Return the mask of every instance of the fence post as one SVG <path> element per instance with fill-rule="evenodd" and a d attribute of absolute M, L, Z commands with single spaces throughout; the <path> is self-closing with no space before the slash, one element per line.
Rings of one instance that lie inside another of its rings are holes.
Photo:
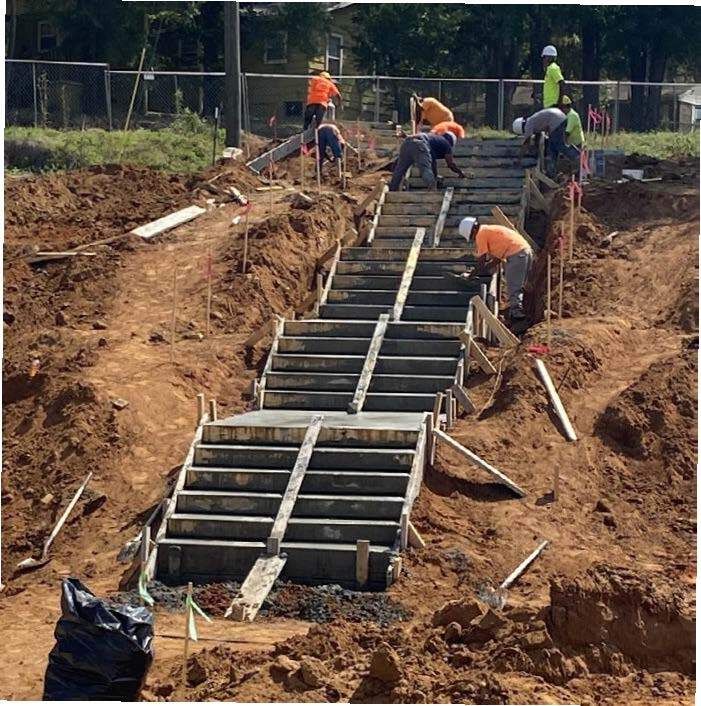
<path fill-rule="evenodd" d="M 32 68 L 33 90 L 33 98 L 34 120 L 34 127 L 38 127 L 38 113 L 37 92 L 36 69 L 36 62 L 32 62 Z"/>
<path fill-rule="evenodd" d="M 106 102 L 107 117 L 108 123 L 108 130 L 111 131 L 112 129 L 112 117 L 111 94 L 111 76 L 109 68 L 104 71 L 105 90 Z"/>
<path fill-rule="evenodd" d="M 504 80 L 499 78 L 498 91 L 498 130 L 504 130 L 504 109 L 505 105 L 504 86 Z"/>
<path fill-rule="evenodd" d="M 619 131 L 619 117 L 620 95 L 620 81 L 616 81 L 616 97 L 614 110 L 613 123 L 613 132 L 616 133 Z"/>
<path fill-rule="evenodd" d="M 379 124 L 380 118 L 380 81 L 379 77 L 375 76 L 375 122 Z"/>
<path fill-rule="evenodd" d="M 442 101 L 442 82 L 439 78 L 438 83 L 438 100 L 441 101 Z"/>

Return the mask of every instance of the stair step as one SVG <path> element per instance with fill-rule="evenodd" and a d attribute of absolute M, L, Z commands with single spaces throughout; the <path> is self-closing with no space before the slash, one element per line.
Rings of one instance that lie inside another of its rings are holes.
<path fill-rule="evenodd" d="M 469 300 L 462 306 L 405 306 L 402 313 L 402 320 L 423 321 L 429 319 L 437 321 L 465 322 L 469 306 Z M 324 318 L 338 319 L 347 318 L 366 318 L 374 321 L 382 314 L 389 313 L 392 308 L 387 305 L 353 304 L 325 304 L 320 307 L 320 315 Z"/>
<path fill-rule="evenodd" d="M 344 290 L 330 289 L 328 300 L 330 304 L 363 304 L 393 306 L 397 295 L 396 291 L 354 289 L 350 290 Z M 427 306 L 465 306 L 469 301 L 470 294 L 468 290 L 452 291 L 429 291 L 423 290 L 415 291 L 409 290 L 407 297 L 406 305 Z M 479 293 L 479 284 L 472 288 L 474 292 Z"/>
<path fill-rule="evenodd" d="M 282 354 L 289 353 L 330 354 L 349 354 L 366 355 L 371 340 L 366 338 L 344 339 L 329 337 L 322 338 L 297 337 L 280 337 L 278 341 L 278 352 Z M 380 355 L 389 356 L 404 356 L 409 355 L 450 357 L 459 355 L 460 347 L 460 341 L 423 340 L 419 339 L 385 339 L 380 350 Z"/>
<path fill-rule="evenodd" d="M 447 187 L 451 186 L 463 189 L 516 189 L 523 185 L 524 179 L 524 175 L 511 177 L 486 177 L 462 178 L 455 175 L 443 177 L 443 186 Z M 420 177 L 409 177 L 407 181 L 410 189 L 418 189 L 425 188 L 425 185 Z"/>
<path fill-rule="evenodd" d="M 398 261 L 405 263 L 411 249 L 398 246 L 389 248 L 380 248 L 374 242 L 372 247 L 342 248 L 341 262 L 380 261 L 393 262 Z M 464 262 L 473 263 L 476 259 L 472 249 L 468 247 L 458 248 L 443 248 L 439 250 L 425 246 L 421 250 L 419 256 L 419 262 Z M 459 219 L 453 218 L 453 225 L 459 225 Z"/>
<path fill-rule="evenodd" d="M 362 518 L 372 519 L 399 520 L 404 500 L 403 496 L 298 494 L 292 513 L 292 517 L 311 517 Z M 177 494 L 177 513 L 236 514 L 275 516 L 282 498 L 281 494 L 207 490 L 183 490 Z"/>
<path fill-rule="evenodd" d="M 362 337 L 371 338 L 375 327 L 375 323 L 357 320 L 339 320 L 308 319 L 304 320 L 286 320 L 284 329 L 285 335 L 296 336 L 317 336 Z M 465 326 L 447 323 L 426 321 L 421 323 L 411 322 L 389 322 L 385 339 L 457 339 Z M 422 278 L 415 277 L 411 285 L 418 283 Z M 429 278 L 433 284 L 438 278 Z"/>
<path fill-rule="evenodd" d="M 318 410 L 323 409 L 344 411 L 354 396 L 350 393 L 332 393 L 308 391 L 303 393 L 292 391 L 275 390 L 266 392 L 264 405 L 266 409 Z M 435 394 L 403 393 L 368 393 L 364 407 L 364 412 L 388 412 L 392 413 L 407 412 L 427 412 L 432 410 L 435 399 Z"/>
<path fill-rule="evenodd" d="M 369 289 L 397 291 L 400 283 L 400 277 L 377 275 L 372 276 L 360 275 L 337 275 L 333 278 L 333 287 L 342 290 L 356 290 Z M 445 288 L 449 281 L 443 274 L 428 276 L 415 276 L 412 280 L 410 291 L 439 291 Z M 480 283 L 489 284 L 490 277 L 483 277 L 478 279 Z M 465 269 L 471 265 L 466 264 Z"/>
<path fill-rule="evenodd" d="M 390 546 L 395 540 L 400 527 L 398 522 L 388 520 L 321 518 L 293 518 L 289 520 L 284 540 L 290 542 L 331 542 L 354 543 L 359 539 Z M 226 515 L 208 515 L 177 513 L 170 518 L 168 527 L 169 537 L 174 538 L 229 540 L 252 540 L 265 541 L 272 529 L 274 518 L 258 516 L 250 517 Z"/>
<path fill-rule="evenodd" d="M 170 585 L 180 585 L 188 581 L 199 584 L 228 580 L 240 581 L 245 578 L 257 559 L 265 550 L 265 543 L 255 541 L 236 541 L 175 538 L 165 538 L 159 542 L 157 574 L 160 580 Z M 288 555 L 280 579 L 309 584 L 322 584 L 332 582 L 349 587 L 355 587 L 356 543 L 286 542 L 281 543 L 281 551 Z M 368 589 L 385 589 L 387 571 L 392 554 L 389 545 L 371 544 L 370 552 Z"/>
<path fill-rule="evenodd" d="M 340 261 L 337 266 L 337 273 L 343 275 L 402 275 L 406 266 L 404 262 L 367 261 L 363 262 L 346 262 Z M 419 276 L 441 274 L 445 272 L 461 272 L 475 260 L 466 259 L 462 261 L 443 261 L 435 262 L 419 261 L 416 267 L 415 274 Z M 402 229 L 392 229 L 396 232 Z"/>
<path fill-rule="evenodd" d="M 324 373 L 306 373 L 270 372 L 266 378 L 266 390 L 272 390 L 337 392 L 349 392 L 354 393 L 359 379 L 359 375 L 343 375 Z M 405 375 L 382 375 L 374 374 L 370 380 L 369 392 L 388 392 L 435 393 L 444 390 L 453 384 L 453 376 Z"/>
<path fill-rule="evenodd" d="M 360 374 L 365 358 L 364 356 L 326 356 L 275 354 L 272 361 L 272 369 L 276 371 L 315 372 L 326 372 Z M 451 357 L 389 356 L 379 355 L 374 372 L 378 374 L 397 375 L 409 375 L 419 370 L 424 374 L 433 375 L 453 375 L 458 361 Z"/>

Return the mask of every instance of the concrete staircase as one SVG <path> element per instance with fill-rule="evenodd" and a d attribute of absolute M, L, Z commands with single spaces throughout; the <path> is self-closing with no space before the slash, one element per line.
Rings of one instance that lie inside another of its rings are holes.
<path fill-rule="evenodd" d="M 456 288 L 449 274 L 467 271 L 476 260 L 471 247 L 456 232 L 462 215 L 487 215 L 496 204 L 509 216 L 520 216 L 525 164 L 516 163 L 517 141 L 464 141 L 457 149 L 462 168 L 471 171 L 464 180 L 453 180 L 453 191 L 426 193 L 409 177 L 410 190 L 384 195 L 367 246 L 342 248 L 329 276 L 314 319 L 280 321 L 258 389 L 258 411 L 204 424 L 183 469 L 157 542 L 156 573 L 165 583 L 245 578 L 258 558 L 270 551 L 271 530 L 280 513 L 313 416 L 324 415 L 278 550 L 287 557 L 281 576 L 304 583 L 334 583 L 378 589 L 386 588 L 398 574 L 399 552 L 407 546 L 409 516 L 430 454 L 436 394 L 464 382 L 464 347 L 458 336 L 467 328 L 472 334 L 468 300 L 478 294 L 492 311 L 497 307 L 497 278 L 477 279 L 471 291 Z M 358 540 L 371 542 L 366 575 L 359 573 Z M 348 413 L 361 391 L 360 412 Z"/>

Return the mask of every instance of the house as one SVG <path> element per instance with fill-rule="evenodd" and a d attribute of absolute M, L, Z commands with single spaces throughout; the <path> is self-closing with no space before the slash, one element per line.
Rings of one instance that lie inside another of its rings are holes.
<path fill-rule="evenodd" d="M 44 3 L 37 0 L 8 0 L 6 7 L 5 24 L 6 58 L 25 59 L 31 58 L 49 60 L 54 59 L 60 43 L 59 33 L 48 18 Z"/>
<path fill-rule="evenodd" d="M 687 129 L 692 130 L 698 127 L 701 119 L 701 85 L 698 85 L 682 93 L 678 97 L 678 111 L 679 129 Z"/>

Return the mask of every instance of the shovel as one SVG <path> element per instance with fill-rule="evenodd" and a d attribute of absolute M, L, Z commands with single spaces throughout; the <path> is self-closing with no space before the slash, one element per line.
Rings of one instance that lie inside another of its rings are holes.
<path fill-rule="evenodd" d="M 23 571 L 40 567 L 48 563 L 50 558 L 48 554 L 50 546 L 67 519 L 85 489 L 93 474 L 91 471 L 77 490 L 72 499 L 66 508 L 47 539 L 44 544 L 42 554 L 39 559 L 29 558 L 22 561 L 17 564 L 17 570 Z"/>

